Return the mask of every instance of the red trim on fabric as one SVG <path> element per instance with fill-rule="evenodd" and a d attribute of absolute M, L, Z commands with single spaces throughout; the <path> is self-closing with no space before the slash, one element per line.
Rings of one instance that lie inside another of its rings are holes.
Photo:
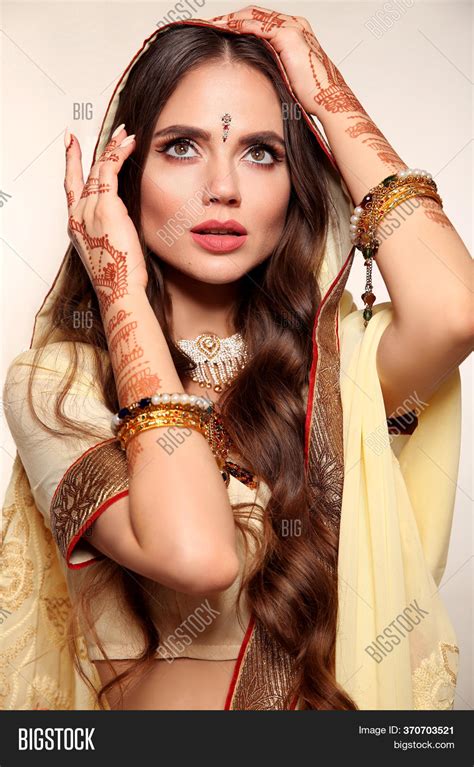
<path fill-rule="evenodd" d="M 326 302 L 333 289 L 340 279 L 352 255 L 355 246 L 352 246 L 350 252 L 337 275 L 326 293 L 322 299 L 317 310 L 313 326 L 313 357 L 310 374 L 309 386 L 308 390 L 307 409 L 305 423 L 305 436 L 304 459 L 305 466 L 307 467 L 309 447 L 309 431 L 311 415 L 311 406 L 316 376 L 316 372 L 318 357 L 318 349 L 316 341 L 316 331 L 318 322 L 322 307 Z M 338 332 L 338 312 L 336 312 L 336 332 Z M 339 334 L 336 339 L 339 351 Z"/>
<path fill-rule="evenodd" d="M 70 558 L 74 548 L 86 531 L 101 514 L 112 504 L 128 494 L 129 490 L 127 489 L 119 493 L 108 499 L 102 504 L 86 522 L 72 539 L 68 547 L 66 558 L 66 562 L 69 569 L 80 569 L 90 564 L 98 559 L 98 557 L 94 557 L 91 559 L 78 564 L 74 564 L 70 563 Z"/>
<path fill-rule="evenodd" d="M 245 651 L 255 625 L 255 617 L 252 615 L 241 645 L 238 657 L 235 664 L 233 673 L 226 698 L 224 710 L 230 710 L 230 706 L 243 659 Z"/>
<path fill-rule="evenodd" d="M 340 354 L 340 348 L 339 327 L 339 309 L 336 313 L 335 323 L 337 346 L 338 353 Z"/>

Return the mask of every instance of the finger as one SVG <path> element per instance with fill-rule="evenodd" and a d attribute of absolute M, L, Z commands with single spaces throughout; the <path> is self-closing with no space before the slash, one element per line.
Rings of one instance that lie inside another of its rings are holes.
<path fill-rule="evenodd" d="M 115 150 L 117 146 L 126 136 L 126 131 L 122 122 L 113 132 L 103 151 L 97 159 L 92 165 L 81 195 L 81 199 L 86 199 L 86 205 L 84 209 L 84 216 L 94 215 L 95 208 L 98 201 L 98 195 L 108 193 L 113 191 L 117 191 L 117 183 L 110 183 L 106 180 L 101 180 L 101 174 L 100 170 L 104 162 L 118 160 L 118 157 Z"/>
<path fill-rule="evenodd" d="M 101 194 L 108 193 L 104 196 L 117 195 L 118 191 L 118 175 L 125 161 L 133 152 L 136 145 L 134 133 L 129 136 L 125 136 L 123 140 L 119 144 L 103 154 L 98 163 L 98 177 L 99 181 L 98 198 L 97 202 L 101 202 Z"/>
<path fill-rule="evenodd" d="M 241 31 L 242 27 L 241 20 L 253 20 L 261 23 L 261 32 L 268 32 L 283 27 L 294 26 L 311 33 L 312 29 L 308 21 L 302 17 L 280 13 L 264 7 L 251 5 L 233 13 L 215 17 L 210 20 L 218 24 L 221 20 L 230 28 L 236 30 Z"/>
<path fill-rule="evenodd" d="M 237 31 L 241 33 L 250 33 L 270 41 L 274 39 L 282 27 L 286 27 L 295 26 L 288 23 L 285 23 L 279 26 L 275 26 L 271 28 L 265 28 L 265 25 L 259 20 L 247 18 L 234 19 L 236 20 L 231 19 L 227 22 L 215 22 L 216 25 L 224 28 L 228 28 L 233 31 Z"/>
<path fill-rule="evenodd" d="M 281 26 L 286 22 L 294 21 L 295 24 L 297 17 L 282 13 L 266 8 L 260 6 L 248 5 L 238 11 L 220 16 L 215 17 L 210 21 L 217 20 L 222 20 L 230 22 L 246 19 L 259 21 L 269 29 L 275 27 Z"/>
<path fill-rule="evenodd" d="M 89 171 L 89 178 L 97 178 L 99 174 L 100 162 L 109 154 L 113 152 L 116 147 L 126 135 L 125 124 L 121 123 L 114 131 L 110 137 L 103 151 L 96 158 L 94 162 L 93 162 Z"/>
<path fill-rule="evenodd" d="M 299 16 L 291 16 L 292 19 L 304 29 L 309 33 L 313 33 L 312 28 L 310 24 L 307 20 L 306 18 Z"/>
<path fill-rule="evenodd" d="M 82 164 L 82 152 L 77 137 L 70 133 L 67 127 L 64 134 L 65 154 L 65 161 L 66 165 L 65 170 L 64 186 L 66 194 L 68 210 L 75 206 L 80 198 L 84 184 Z"/>

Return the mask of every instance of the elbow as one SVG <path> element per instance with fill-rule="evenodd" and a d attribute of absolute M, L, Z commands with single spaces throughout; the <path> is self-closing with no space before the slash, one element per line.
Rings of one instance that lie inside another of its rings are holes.
<path fill-rule="evenodd" d="M 453 308 L 449 322 L 450 335 L 453 342 L 468 351 L 472 351 L 474 344 L 474 303 L 471 293 L 464 300 L 460 300 Z"/>
<path fill-rule="evenodd" d="M 472 301 L 468 313 L 463 323 L 461 323 L 461 327 L 459 331 L 461 337 L 466 345 L 468 352 L 473 350 L 474 346 L 474 306 Z"/>
<path fill-rule="evenodd" d="M 229 588 L 237 578 L 239 571 L 239 561 L 235 550 L 226 550 L 222 549 L 218 552 L 210 552 L 198 555 L 194 552 L 188 556 L 182 555 L 180 573 L 183 583 L 183 592 L 193 595 L 205 594 L 223 591 Z"/>
<path fill-rule="evenodd" d="M 156 574 L 155 580 L 181 593 L 192 595 L 198 595 L 224 591 L 233 584 L 239 573 L 240 565 L 237 554 L 234 549 L 229 550 L 222 548 L 217 552 L 206 552 L 202 549 L 195 548 L 191 551 L 180 551 L 168 560 L 172 565 L 172 569 L 165 573 L 161 572 Z"/>

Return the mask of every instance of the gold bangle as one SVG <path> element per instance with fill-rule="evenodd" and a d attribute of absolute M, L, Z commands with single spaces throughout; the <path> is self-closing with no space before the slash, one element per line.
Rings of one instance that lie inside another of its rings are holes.
<path fill-rule="evenodd" d="M 433 198 L 442 205 L 442 200 L 431 183 L 423 179 L 407 182 L 402 179 L 392 187 L 388 189 L 381 189 L 380 185 L 371 191 L 372 199 L 359 218 L 359 241 L 362 246 L 378 247 L 380 243 L 376 239 L 376 230 L 384 216 L 393 208 L 414 196 L 427 196 Z"/>
<path fill-rule="evenodd" d="M 394 194 L 382 202 L 375 215 L 372 224 L 374 236 L 376 236 L 377 230 L 382 220 L 389 211 L 409 199 L 415 196 L 421 196 L 430 197 L 442 205 L 441 197 L 434 190 L 423 185 L 411 185 L 396 189 Z"/>
<path fill-rule="evenodd" d="M 206 436 L 203 420 L 200 415 L 195 414 L 189 411 L 186 412 L 171 408 L 167 411 L 149 410 L 138 414 L 124 423 L 120 429 L 117 436 L 120 442 L 121 447 L 125 450 L 130 440 L 139 433 L 148 429 L 165 427 L 171 425 L 182 426 L 196 429 Z"/>
<path fill-rule="evenodd" d="M 442 208 L 442 200 L 437 192 L 437 186 L 431 175 L 426 171 L 419 169 L 404 169 L 383 179 L 377 186 L 373 187 L 354 210 L 351 219 L 351 239 L 353 243 L 362 253 L 366 270 L 366 279 L 364 291 L 361 296 L 365 306 L 363 312 L 364 326 L 366 327 L 373 314 L 372 306 L 377 298 L 373 293 L 372 274 L 372 266 L 380 243 L 377 237 L 378 228 L 385 215 L 393 208 L 414 196 L 426 196 L 436 200 Z"/>
<path fill-rule="evenodd" d="M 187 410 L 182 410 L 170 404 L 166 409 L 162 406 L 158 408 L 144 411 L 125 421 L 118 431 L 117 437 L 123 450 L 125 450 L 130 440 L 135 436 L 143 431 L 153 428 L 160 428 L 172 425 L 192 428 L 200 432 L 205 437 L 218 464 L 219 468 L 223 467 L 233 444 L 220 415 L 216 412 L 201 411 L 197 413 Z"/>

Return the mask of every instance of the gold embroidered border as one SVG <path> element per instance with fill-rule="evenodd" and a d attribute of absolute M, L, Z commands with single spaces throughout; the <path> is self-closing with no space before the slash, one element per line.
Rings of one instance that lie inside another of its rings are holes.
<path fill-rule="evenodd" d="M 343 416 L 340 386 L 340 357 L 338 349 L 337 319 L 338 307 L 349 273 L 353 259 L 353 255 L 347 262 L 343 271 L 321 310 L 315 333 L 316 337 L 317 361 L 309 431 L 308 462 L 307 473 L 309 485 L 314 490 L 315 513 L 321 514 L 323 518 L 338 534 L 340 521 L 344 475 L 343 430 Z"/>
<path fill-rule="evenodd" d="M 288 655 L 268 634 L 260 622 L 256 620 L 242 663 L 235 691 L 230 706 L 231 710 L 287 710 L 290 706 L 285 702 L 289 686 L 293 678 L 293 669 Z"/>
<path fill-rule="evenodd" d="M 52 534 L 63 556 L 67 560 L 68 547 L 87 522 L 104 503 L 128 488 L 128 476 L 126 455 L 121 449 L 117 440 L 113 439 L 99 444 L 86 452 L 67 470 L 57 488 L 50 509 Z"/>

